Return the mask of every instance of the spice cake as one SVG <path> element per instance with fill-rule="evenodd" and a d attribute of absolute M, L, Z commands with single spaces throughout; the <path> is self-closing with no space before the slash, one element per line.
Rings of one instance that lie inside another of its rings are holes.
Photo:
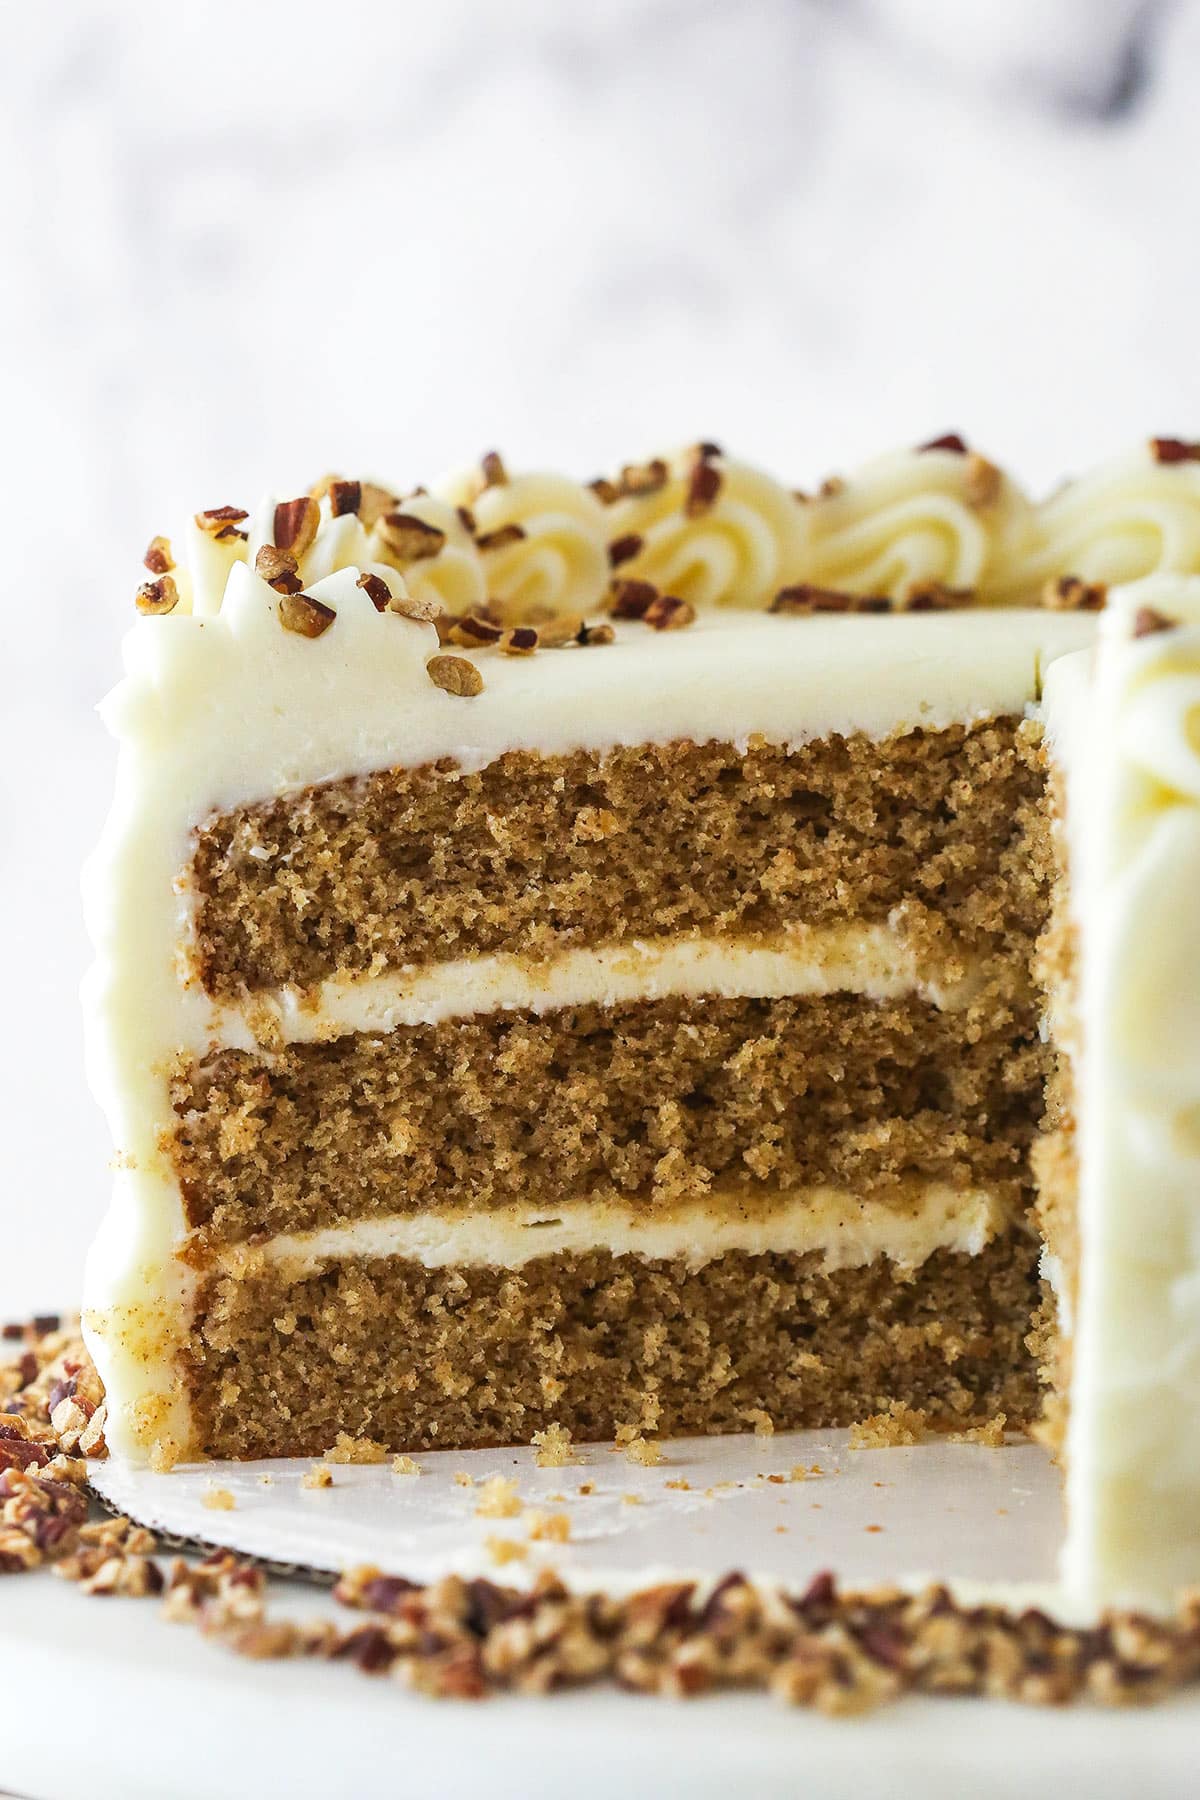
<path fill-rule="evenodd" d="M 1200 466 L 1197 447 L 1164 438 L 1034 505 L 993 465 L 950 436 L 803 495 L 705 445 L 589 484 L 508 472 L 495 454 L 466 476 L 402 497 L 364 482 L 330 478 L 299 498 L 196 514 L 184 550 L 153 540 L 122 681 L 104 711 L 121 744 L 115 807 L 87 884 L 97 960 L 87 987 L 91 1073 L 117 1143 L 113 1203 L 90 1260 L 84 1324 L 109 1395 L 109 1445 L 143 1461 L 320 1453 L 343 1431 L 403 1449 L 524 1441 L 551 1423 L 589 1439 L 629 1426 L 666 1433 L 841 1425 L 905 1406 L 946 1427 L 1004 1417 L 1067 1437 L 1073 1578 L 1104 1591 L 1200 1577 L 1200 1241 L 1190 1203 L 1200 1149 L 1200 1032 L 1192 972 L 1200 842 Z"/>

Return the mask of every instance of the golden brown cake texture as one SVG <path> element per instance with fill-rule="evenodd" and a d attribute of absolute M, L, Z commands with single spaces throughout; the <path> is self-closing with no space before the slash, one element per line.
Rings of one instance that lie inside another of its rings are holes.
<path fill-rule="evenodd" d="M 444 766 L 389 771 L 215 816 L 198 833 L 192 877 L 197 902 L 196 961 L 206 988 L 225 997 L 290 981 L 304 987 L 331 976 L 503 951 L 534 957 L 564 948 L 698 929 L 721 934 L 768 933 L 797 919 L 809 925 L 884 918 L 896 904 L 907 903 L 915 931 L 927 907 L 968 946 L 1037 933 L 1044 904 L 1044 848 L 1037 804 L 1042 782 L 1037 728 L 1012 718 L 873 740 L 861 734 L 825 738 L 799 748 L 680 743 L 546 757 L 512 751 L 475 774 Z"/>
<path fill-rule="evenodd" d="M 1014 1424 L 1036 1416 L 1037 1371 L 1023 1344 L 1037 1294 L 1037 1243 L 1012 1232 L 974 1257 L 939 1250 L 911 1273 L 880 1259 L 863 1268 L 825 1272 L 816 1256 L 724 1254 L 693 1270 L 684 1259 L 649 1261 L 599 1252 L 539 1259 L 516 1270 L 464 1267 L 432 1270 L 402 1258 L 342 1261 L 294 1280 L 278 1267 L 205 1281 L 186 1363 L 200 1439 L 205 1454 L 235 1457 L 321 1453 L 339 1430 L 410 1449 L 519 1442 L 554 1421 L 579 1441 L 611 1437 L 622 1424 L 667 1434 L 747 1431 L 764 1412 L 778 1429 L 847 1425 L 902 1400 L 948 1427 L 1005 1413 Z"/>
<path fill-rule="evenodd" d="M 790 925 L 891 923 L 922 965 L 943 975 L 974 966 L 978 982 L 962 1004 L 841 992 L 781 999 L 664 998 L 500 1012 L 180 1060 L 173 1082 L 173 1143 L 198 1291 L 185 1374 L 204 1453 L 235 1456 L 317 1453 L 344 1429 L 398 1449 L 520 1440 L 553 1421 L 585 1439 L 633 1422 L 662 1432 L 739 1431 L 764 1412 L 780 1427 L 844 1425 L 902 1402 L 949 1426 L 1005 1413 L 1011 1423 L 1033 1422 L 1055 1335 L 1043 1316 L 1031 1164 L 1056 1053 L 1042 1041 L 1047 922 L 1054 874 L 1040 733 L 1024 719 L 870 738 L 834 736 L 797 749 L 682 743 L 552 757 L 513 752 L 472 775 L 450 765 L 378 773 L 213 817 L 197 830 L 192 870 L 196 971 L 212 996 L 237 1005 L 259 990 L 507 951 L 539 964 L 559 950 L 703 933 L 736 945 L 769 942 Z M 931 1182 L 1002 1197 L 1013 1223 L 975 1256 L 939 1248 L 913 1269 L 886 1260 L 828 1269 L 817 1254 L 726 1252 L 710 1259 L 562 1252 L 506 1268 L 355 1252 L 298 1263 L 259 1254 L 272 1236 L 453 1207 L 492 1211 L 525 1202 L 564 1213 L 583 1200 L 618 1201 L 664 1219 L 696 1200 L 745 1217 L 822 1182 L 886 1207 Z"/>

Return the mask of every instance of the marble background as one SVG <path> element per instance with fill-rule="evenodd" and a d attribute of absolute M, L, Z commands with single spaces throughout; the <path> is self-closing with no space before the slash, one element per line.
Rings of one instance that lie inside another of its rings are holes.
<path fill-rule="evenodd" d="M 557 463 L 583 476 L 666 443 L 713 436 L 802 483 L 886 446 L 958 427 L 1037 487 L 1148 432 L 1200 432 L 1197 331 L 1200 8 L 1186 0 L 617 0 L 590 9 L 560 0 L 289 0 L 285 3 L 61 0 L 0 10 L 0 488 L 6 505 L 4 691 L 0 712 L 0 919 L 9 971 L 0 1059 L 0 1314 L 74 1303 L 85 1237 L 104 1202 L 107 1145 L 84 1082 L 75 993 L 87 956 L 77 900 L 77 868 L 97 830 L 111 780 L 111 752 L 90 708 L 114 677 L 143 542 L 197 508 L 305 486 L 329 466 L 405 483 L 495 444 L 516 464 Z"/>

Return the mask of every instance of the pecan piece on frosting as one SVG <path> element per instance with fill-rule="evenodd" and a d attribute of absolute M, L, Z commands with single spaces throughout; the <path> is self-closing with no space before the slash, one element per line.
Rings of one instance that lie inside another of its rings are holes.
<path fill-rule="evenodd" d="M 459 697 L 474 697 L 483 690 L 483 679 L 474 663 L 465 658 L 446 654 L 434 656 L 426 666 L 430 678 L 437 687 L 450 694 Z"/>
<path fill-rule="evenodd" d="M 499 649 L 505 654 L 522 656 L 532 654 L 539 646 L 539 631 L 532 626 L 515 626 L 504 631 L 499 640 Z"/>
<path fill-rule="evenodd" d="M 255 560 L 255 572 L 279 593 L 298 593 L 303 585 L 297 574 L 297 559 L 290 551 L 282 550 L 273 545 L 263 545 L 258 550 Z"/>
<path fill-rule="evenodd" d="M 711 509 L 719 494 L 723 479 L 721 471 L 709 461 L 699 458 L 694 463 L 689 476 L 684 504 L 685 515 L 690 518 L 699 517 Z"/>
<path fill-rule="evenodd" d="M 689 602 L 677 596 L 659 594 L 648 606 L 642 615 L 643 622 L 657 631 L 681 629 L 692 624 L 696 618 L 695 610 Z"/>
<path fill-rule="evenodd" d="M 151 574 L 158 576 L 170 572 L 175 567 L 171 544 L 165 536 L 155 536 L 148 546 L 143 559 L 144 566 Z"/>
<path fill-rule="evenodd" d="M 644 547 L 644 539 L 638 533 L 628 533 L 608 542 L 608 557 L 610 566 L 615 569 L 639 555 Z"/>
<path fill-rule="evenodd" d="M 630 464 L 622 468 L 617 486 L 621 495 L 625 497 L 646 496 L 660 491 L 666 484 L 669 478 L 669 472 L 666 462 L 659 457 L 643 464 Z"/>
<path fill-rule="evenodd" d="M 377 528 L 380 537 L 390 553 L 406 563 L 437 556 L 445 544 L 447 534 L 440 528 L 431 524 L 415 515 L 396 510 L 387 512 L 378 522 Z"/>
<path fill-rule="evenodd" d="M 1042 605 L 1049 610 L 1075 610 L 1098 611 L 1105 607 L 1108 589 L 1104 583 L 1089 583 L 1076 576 L 1066 575 L 1047 582 L 1042 591 Z"/>
<path fill-rule="evenodd" d="M 969 454 L 968 445 L 962 436 L 956 432 L 950 432 L 934 438 L 918 446 L 918 454 L 935 451 L 946 451 L 964 455 Z"/>
<path fill-rule="evenodd" d="M 489 451 L 481 458 L 480 467 L 484 488 L 508 484 L 509 478 L 505 465 L 499 451 Z"/>
<path fill-rule="evenodd" d="M 247 511 L 232 505 L 225 505 L 194 514 L 194 522 L 201 531 L 219 541 L 227 541 L 231 539 L 245 540 L 247 533 L 239 527 L 248 517 Z"/>
<path fill-rule="evenodd" d="M 911 582 L 897 604 L 898 610 L 914 612 L 939 611 L 965 607 L 973 604 L 976 598 L 975 590 L 968 587 L 952 587 L 935 579 Z M 871 605 L 858 610 L 885 610 L 884 606 Z"/>
<path fill-rule="evenodd" d="M 273 532 L 275 546 L 281 550 L 291 552 L 297 561 L 305 555 L 315 539 L 320 519 L 318 503 L 308 494 L 295 499 L 278 503 L 274 509 Z"/>
<path fill-rule="evenodd" d="M 823 587 L 808 583 L 798 583 L 779 589 L 767 611 L 777 615 L 827 613 L 879 613 L 889 611 L 891 603 L 886 596 L 862 595 Z"/>
<path fill-rule="evenodd" d="M 621 491 L 617 484 L 604 477 L 598 477 L 585 484 L 588 488 L 603 505 L 611 505 L 621 498 Z"/>
<path fill-rule="evenodd" d="M 308 638 L 318 638 L 336 621 L 336 611 L 315 596 L 302 592 L 282 595 L 278 604 L 278 612 L 281 623 L 286 630 Z"/>
<path fill-rule="evenodd" d="M 370 530 L 384 514 L 394 509 L 398 503 L 396 495 L 389 490 L 371 482 L 360 482 L 360 501 L 357 510 L 360 521 L 366 529 Z"/>
<path fill-rule="evenodd" d="M 1137 609 L 1134 617 L 1132 635 L 1137 638 L 1175 629 L 1179 622 L 1150 607 L 1144 606 Z"/>
<path fill-rule="evenodd" d="M 362 504 L 363 494 L 362 482 L 355 480 L 335 479 L 329 483 L 328 494 L 332 516 L 336 518 L 348 514 L 357 514 Z"/>
<path fill-rule="evenodd" d="M 481 552 L 494 551 L 524 540 L 527 535 L 525 528 L 517 522 L 511 522 L 488 532 L 478 535 L 476 539 L 476 547 Z"/>
<path fill-rule="evenodd" d="M 497 644 L 501 638 L 503 628 L 495 621 L 476 614 L 469 614 L 456 619 L 451 626 L 448 636 L 449 642 L 468 648 L 477 648 Z"/>
<path fill-rule="evenodd" d="M 615 631 L 612 625 L 605 621 L 594 625 L 584 623 L 574 640 L 582 647 L 612 644 L 615 640 Z"/>
<path fill-rule="evenodd" d="M 392 599 L 391 591 L 384 579 L 374 572 L 364 571 L 358 577 L 356 585 L 366 592 L 376 611 L 381 613 L 389 609 Z"/>
<path fill-rule="evenodd" d="M 628 578 L 622 578 L 612 582 L 608 609 L 611 616 L 623 619 L 643 619 L 648 608 L 659 596 L 659 590 L 651 582 Z"/>
<path fill-rule="evenodd" d="M 165 615 L 174 610 L 179 598 L 178 589 L 171 573 L 164 573 L 156 579 L 142 584 L 137 590 L 136 605 L 139 612 L 149 616 Z"/>
<path fill-rule="evenodd" d="M 1172 437 L 1152 437 L 1150 441 L 1150 449 L 1155 461 L 1160 464 L 1168 465 L 1191 461 L 1200 461 L 1200 442 L 1184 440 Z"/>

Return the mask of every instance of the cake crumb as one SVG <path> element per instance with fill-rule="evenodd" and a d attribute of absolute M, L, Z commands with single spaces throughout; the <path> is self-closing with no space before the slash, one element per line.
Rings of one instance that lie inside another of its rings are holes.
<path fill-rule="evenodd" d="M 476 1516 L 487 1518 L 499 1518 L 514 1517 L 522 1511 L 522 1503 L 518 1496 L 517 1481 L 496 1473 L 483 1482 L 475 1510 Z"/>
<path fill-rule="evenodd" d="M 324 1453 L 329 1463 L 348 1465 L 377 1465 L 386 1461 L 388 1453 L 383 1445 L 369 1438 L 356 1438 L 344 1432 L 338 1434 L 333 1446 Z"/>
<path fill-rule="evenodd" d="M 205 1508 L 212 1510 L 234 1510 L 236 1506 L 236 1501 L 232 1492 L 225 1488 L 210 1486 L 203 1491 L 202 1502 Z"/>
<path fill-rule="evenodd" d="M 156 1473 L 166 1473 L 173 1469 L 180 1460 L 180 1447 L 173 1439 L 154 1439 L 149 1455 L 149 1468 Z"/>
<path fill-rule="evenodd" d="M 927 1412 L 909 1407 L 902 1402 L 893 1401 L 887 1412 L 873 1415 L 850 1427 L 850 1448 L 858 1450 L 917 1445 L 922 1441 L 928 1428 L 929 1416 Z"/>
<path fill-rule="evenodd" d="M 571 1540 L 571 1520 L 566 1512 L 548 1513 L 533 1509 L 525 1514 L 524 1522 L 527 1527 L 528 1537 L 532 1540 L 565 1543 Z"/>
<path fill-rule="evenodd" d="M 687 1479 L 682 1478 L 668 1480 L 663 1484 L 667 1490 L 690 1491 L 691 1485 Z"/>
<path fill-rule="evenodd" d="M 572 1444 L 571 1433 L 558 1423 L 552 1422 L 543 1430 L 534 1432 L 531 1442 L 535 1450 L 536 1465 L 544 1468 L 565 1466 L 575 1461 L 571 1453 Z"/>
<path fill-rule="evenodd" d="M 399 1454 L 392 1457 L 391 1468 L 393 1473 L 402 1476 L 419 1476 L 421 1471 L 420 1467 L 412 1457 L 405 1454 Z"/>
<path fill-rule="evenodd" d="M 624 1444 L 623 1449 L 626 1460 L 633 1464 L 645 1466 L 655 1466 L 663 1461 L 661 1446 L 639 1434 Z"/>
<path fill-rule="evenodd" d="M 453 1478 L 455 1484 L 462 1487 L 472 1487 L 474 1484 L 474 1478 L 469 1472 L 462 1470 L 454 1471 Z"/>
<path fill-rule="evenodd" d="M 1000 1412 L 978 1425 L 950 1434 L 950 1441 L 956 1443 L 970 1443 L 992 1448 L 1002 1447 L 1007 1419 L 1004 1413 Z"/>
<path fill-rule="evenodd" d="M 528 1554 L 527 1545 L 519 1541 L 493 1535 L 485 1538 L 485 1547 L 493 1562 L 501 1566 L 512 1561 L 523 1560 Z"/>
<path fill-rule="evenodd" d="M 581 1495 L 586 1496 L 594 1494 L 595 1490 L 595 1484 L 591 1481 L 586 1481 L 579 1484 L 577 1492 Z"/>
<path fill-rule="evenodd" d="M 772 1417 L 763 1408 L 751 1408 L 745 1415 L 747 1419 L 752 1425 L 755 1436 L 761 1437 L 774 1436 L 775 1426 Z"/>
<path fill-rule="evenodd" d="M 644 1504 L 643 1496 L 630 1492 L 622 1493 L 622 1503 L 631 1506 Z"/>
<path fill-rule="evenodd" d="M 332 1471 L 326 1463 L 316 1463 L 302 1476 L 301 1487 L 308 1489 L 322 1489 L 331 1487 L 333 1483 Z"/>

